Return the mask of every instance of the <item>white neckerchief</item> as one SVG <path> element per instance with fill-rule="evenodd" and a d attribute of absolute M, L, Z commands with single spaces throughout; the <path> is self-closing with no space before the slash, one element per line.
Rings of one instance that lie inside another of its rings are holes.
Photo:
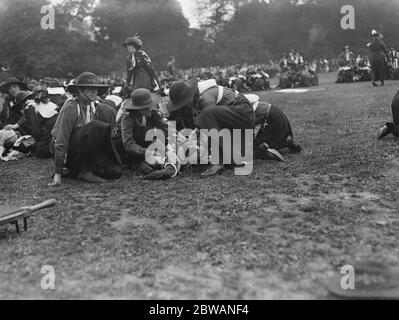
<path fill-rule="evenodd" d="M 48 119 L 52 118 L 53 117 L 58 114 L 57 108 L 59 107 L 55 104 L 51 102 L 49 102 L 46 104 L 45 104 L 42 102 L 38 103 L 40 104 L 35 103 L 34 105 L 36 112 L 40 114 L 43 118 Z"/>
<path fill-rule="evenodd" d="M 136 62 L 135 55 L 133 52 L 132 57 L 132 67 L 134 68 L 136 66 Z"/>
<path fill-rule="evenodd" d="M 144 127 L 148 126 L 147 125 L 147 117 L 146 116 L 142 116 L 141 122 L 140 125 Z"/>
<path fill-rule="evenodd" d="M 79 117 L 81 111 L 86 125 L 94 120 L 94 115 L 96 112 L 96 108 L 95 103 L 94 101 L 89 104 L 91 105 L 87 105 L 86 110 L 86 116 L 83 109 L 78 102 L 78 115 Z"/>

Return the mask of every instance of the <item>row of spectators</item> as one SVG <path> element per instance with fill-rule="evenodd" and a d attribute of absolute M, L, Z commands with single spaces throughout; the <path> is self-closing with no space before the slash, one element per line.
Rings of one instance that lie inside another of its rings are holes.
<path fill-rule="evenodd" d="M 176 68 L 176 63 L 173 57 L 164 70 L 157 72 L 157 76 L 161 86 L 161 91 L 167 90 L 174 81 L 195 78 L 199 80 L 214 79 L 221 85 L 237 89 L 242 92 L 259 91 L 271 89 L 270 79 L 279 77 L 279 88 L 318 85 L 318 79 L 317 74 L 340 71 L 342 75 L 338 82 L 370 81 L 370 62 L 367 56 L 355 55 L 350 51 L 349 47 L 345 47 L 344 52 L 337 58 L 322 57 L 307 62 L 298 51 L 290 50 L 288 54 L 284 53 L 279 61 L 270 60 L 264 64 L 247 64 L 227 66 L 213 66 L 200 68 L 180 69 Z M 66 87 L 75 76 L 70 73 L 65 77 L 60 79 L 48 77 L 40 80 L 30 79 L 25 79 L 30 91 L 39 88 L 44 90 L 48 88 Z M 125 85 L 126 73 L 115 73 L 100 76 L 101 82 L 112 87 L 121 87 Z M 399 50 L 391 48 L 388 62 L 391 72 L 391 76 L 394 80 L 399 78 Z M 348 50 L 350 56 L 344 56 Z"/>
<path fill-rule="evenodd" d="M 343 51 L 338 57 L 338 74 L 337 83 L 360 82 L 367 82 L 373 80 L 372 71 L 372 65 L 369 59 L 369 57 L 365 56 L 356 55 L 351 51 L 349 46 L 345 46 Z M 399 80 L 399 51 L 394 48 L 390 48 L 392 49 L 386 50 L 386 54 L 384 63 L 386 67 L 387 73 L 387 79 L 395 80 Z"/>

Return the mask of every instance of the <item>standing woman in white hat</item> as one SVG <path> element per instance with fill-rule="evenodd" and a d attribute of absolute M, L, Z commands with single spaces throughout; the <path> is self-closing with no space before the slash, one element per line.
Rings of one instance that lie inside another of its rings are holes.
<path fill-rule="evenodd" d="M 151 60 L 147 53 L 141 50 L 142 46 L 142 42 L 138 35 L 134 35 L 136 36 L 129 38 L 122 44 L 126 49 L 128 54 L 127 59 L 127 77 L 126 86 L 129 87 L 132 85 L 132 91 L 142 88 L 150 90 L 151 92 L 155 92 L 159 91 L 160 87 L 156 75 L 155 70 L 153 69 Z"/>
<path fill-rule="evenodd" d="M 380 81 L 382 86 L 384 86 L 384 82 L 389 78 L 389 70 L 387 62 L 387 58 L 389 55 L 388 49 L 383 41 L 380 33 L 375 30 L 372 30 L 371 35 L 373 39 L 369 47 L 370 47 L 371 56 L 370 58 L 372 73 L 372 81 L 373 86 L 377 86 L 376 81 Z"/>

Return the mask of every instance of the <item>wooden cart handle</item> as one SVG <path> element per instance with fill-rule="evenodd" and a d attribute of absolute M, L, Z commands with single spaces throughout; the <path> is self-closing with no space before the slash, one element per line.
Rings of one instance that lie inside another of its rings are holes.
<path fill-rule="evenodd" d="M 52 207 L 56 205 L 57 203 L 58 202 L 54 199 L 53 199 L 46 201 L 42 203 L 38 204 L 34 206 L 24 208 L 27 210 L 31 213 L 33 213 L 35 212 L 43 209 Z"/>

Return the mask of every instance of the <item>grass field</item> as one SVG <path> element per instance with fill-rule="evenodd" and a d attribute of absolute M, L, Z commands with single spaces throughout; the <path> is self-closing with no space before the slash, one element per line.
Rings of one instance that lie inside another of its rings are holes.
<path fill-rule="evenodd" d="M 399 225 L 388 220 L 399 219 L 399 172 L 398 141 L 392 138 L 377 142 L 376 132 L 390 117 L 390 101 L 399 87 L 399 82 L 388 82 L 384 88 L 373 88 L 370 83 L 336 85 L 333 75 L 321 77 L 321 86 L 325 91 L 300 94 L 262 93 L 262 98 L 277 105 L 285 111 L 292 123 L 296 138 L 305 150 L 301 155 L 286 155 L 286 163 L 256 161 L 254 173 L 248 177 L 235 177 L 232 171 L 226 171 L 220 178 L 200 179 L 198 172 L 188 172 L 176 179 L 165 182 L 145 182 L 127 170 L 121 180 L 101 186 L 93 186 L 66 179 L 62 187 L 55 189 L 47 187 L 53 170 L 52 162 L 30 159 L 0 164 L 0 204 L 31 205 L 55 197 L 59 202 L 57 207 L 37 214 L 31 221 L 29 231 L 17 236 L 12 226 L 0 228 L 0 298 L 79 299 L 306 299 L 324 299 L 329 297 L 322 283 L 342 266 L 361 259 L 373 259 L 394 266 L 399 263 Z M 43 265 L 53 265 L 56 273 L 56 290 L 44 291 L 40 288 L 41 276 L 40 271 Z"/>

